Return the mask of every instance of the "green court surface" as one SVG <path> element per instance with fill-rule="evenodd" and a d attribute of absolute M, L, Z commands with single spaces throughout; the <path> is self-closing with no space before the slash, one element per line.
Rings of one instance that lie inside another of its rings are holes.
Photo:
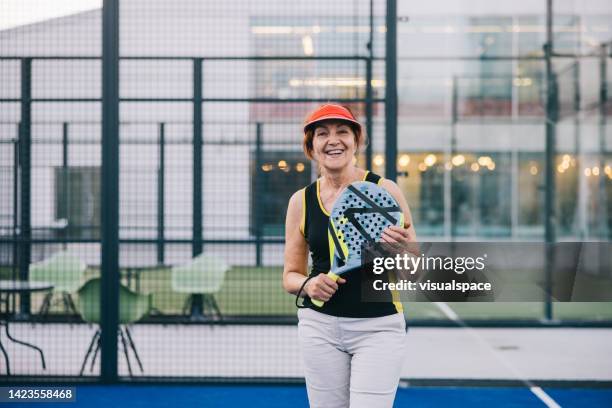
<path fill-rule="evenodd" d="M 221 291 L 215 297 L 224 316 L 264 317 L 281 316 L 295 316 L 295 298 L 284 291 L 281 284 L 282 267 L 234 267 L 227 272 Z M 533 320 L 545 318 L 545 304 L 541 302 L 489 302 L 485 303 L 447 303 L 459 319 Z M 171 285 L 171 271 L 167 268 L 152 268 L 140 272 L 138 287 L 140 292 L 152 294 L 154 307 L 163 315 L 180 315 L 187 299 L 187 294 L 173 292 Z M 561 320 L 612 320 L 612 302 L 555 302 L 553 306 L 553 318 Z M 405 314 L 409 321 L 445 319 L 449 318 L 436 304 L 428 302 L 409 302 L 404 304 Z M 608 280 L 603 280 L 591 277 L 584 277 L 580 282 L 580 287 L 598 287 L 602 290 L 612 290 L 612 283 Z M 93 268 L 88 268 L 84 281 L 98 275 L 99 271 Z M 42 299 L 42 295 L 34 295 L 32 301 L 34 310 Z M 10 275 L 10 270 L 5 268 L 0 274 L 7 279 Z M 123 282 L 128 283 L 124 277 Z M 132 282 L 133 289 L 136 284 Z"/>

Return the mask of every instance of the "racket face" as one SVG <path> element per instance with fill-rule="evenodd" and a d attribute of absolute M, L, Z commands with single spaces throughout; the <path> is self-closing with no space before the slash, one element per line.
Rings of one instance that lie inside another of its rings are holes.
<path fill-rule="evenodd" d="M 354 182 L 345 189 L 337 200 L 330 215 L 328 234 L 330 249 L 330 257 L 332 261 L 332 273 L 341 274 L 361 266 L 361 253 L 363 244 L 379 242 L 383 231 L 391 225 L 401 226 L 403 222 L 403 214 L 397 202 L 385 189 L 371 182 Z"/>

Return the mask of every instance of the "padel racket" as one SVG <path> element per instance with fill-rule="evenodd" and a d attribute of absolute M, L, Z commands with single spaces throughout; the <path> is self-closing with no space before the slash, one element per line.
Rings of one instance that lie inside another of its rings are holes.
<path fill-rule="evenodd" d="M 335 281 L 343 274 L 358 268 L 362 267 L 361 253 L 363 244 L 376 244 L 380 239 L 383 231 L 391 225 L 403 226 L 404 218 L 400 207 L 394 198 L 383 188 L 373 183 L 360 181 L 347 186 L 336 201 L 330 215 L 328 226 L 328 237 L 331 265 L 331 271 L 326 274 Z M 325 302 L 315 299 L 311 299 L 312 303 L 320 308 Z"/>

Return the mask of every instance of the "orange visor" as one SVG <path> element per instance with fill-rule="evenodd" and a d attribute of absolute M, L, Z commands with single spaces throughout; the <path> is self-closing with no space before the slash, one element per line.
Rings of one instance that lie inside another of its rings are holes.
<path fill-rule="evenodd" d="M 333 119 L 346 121 L 354 123 L 360 127 L 361 125 L 354 117 L 349 110 L 344 107 L 340 105 L 334 104 L 327 104 L 321 106 L 308 116 L 305 122 L 304 127 L 304 132 L 312 125 L 318 122 L 325 120 Z"/>

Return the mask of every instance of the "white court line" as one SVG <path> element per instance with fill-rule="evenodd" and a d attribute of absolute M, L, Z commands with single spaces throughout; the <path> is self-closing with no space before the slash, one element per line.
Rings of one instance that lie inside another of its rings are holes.
<path fill-rule="evenodd" d="M 543 401 L 546 406 L 550 408 L 561 408 L 559 404 L 558 404 L 541 388 L 537 386 L 532 386 L 531 388 L 530 386 L 530 391 Z"/>
<path fill-rule="evenodd" d="M 502 356 L 495 350 L 491 347 L 489 343 L 463 322 L 450 306 L 443 302 L 434 302 L 434 303 L 448 319 L 457 322 L 471 334 L 480 342 L 486 345 L 497 359 L 511 371 L 514 373 L 516 377 L 528 387 L 531 392 L 535 395 L 549 408 L 561 408 L 559 404 L 540 387 L 535 385 L 528 380 L 524 379 L 525 376 L 521 373 Z"/>
<path fill-rule="evenodd" d="M 446 303 L 442 302 L 434 302 L 435 305 L 445 314 L 448 319 L 455 321 L 459 321 L 459 317 L 458 316 Z"/>

